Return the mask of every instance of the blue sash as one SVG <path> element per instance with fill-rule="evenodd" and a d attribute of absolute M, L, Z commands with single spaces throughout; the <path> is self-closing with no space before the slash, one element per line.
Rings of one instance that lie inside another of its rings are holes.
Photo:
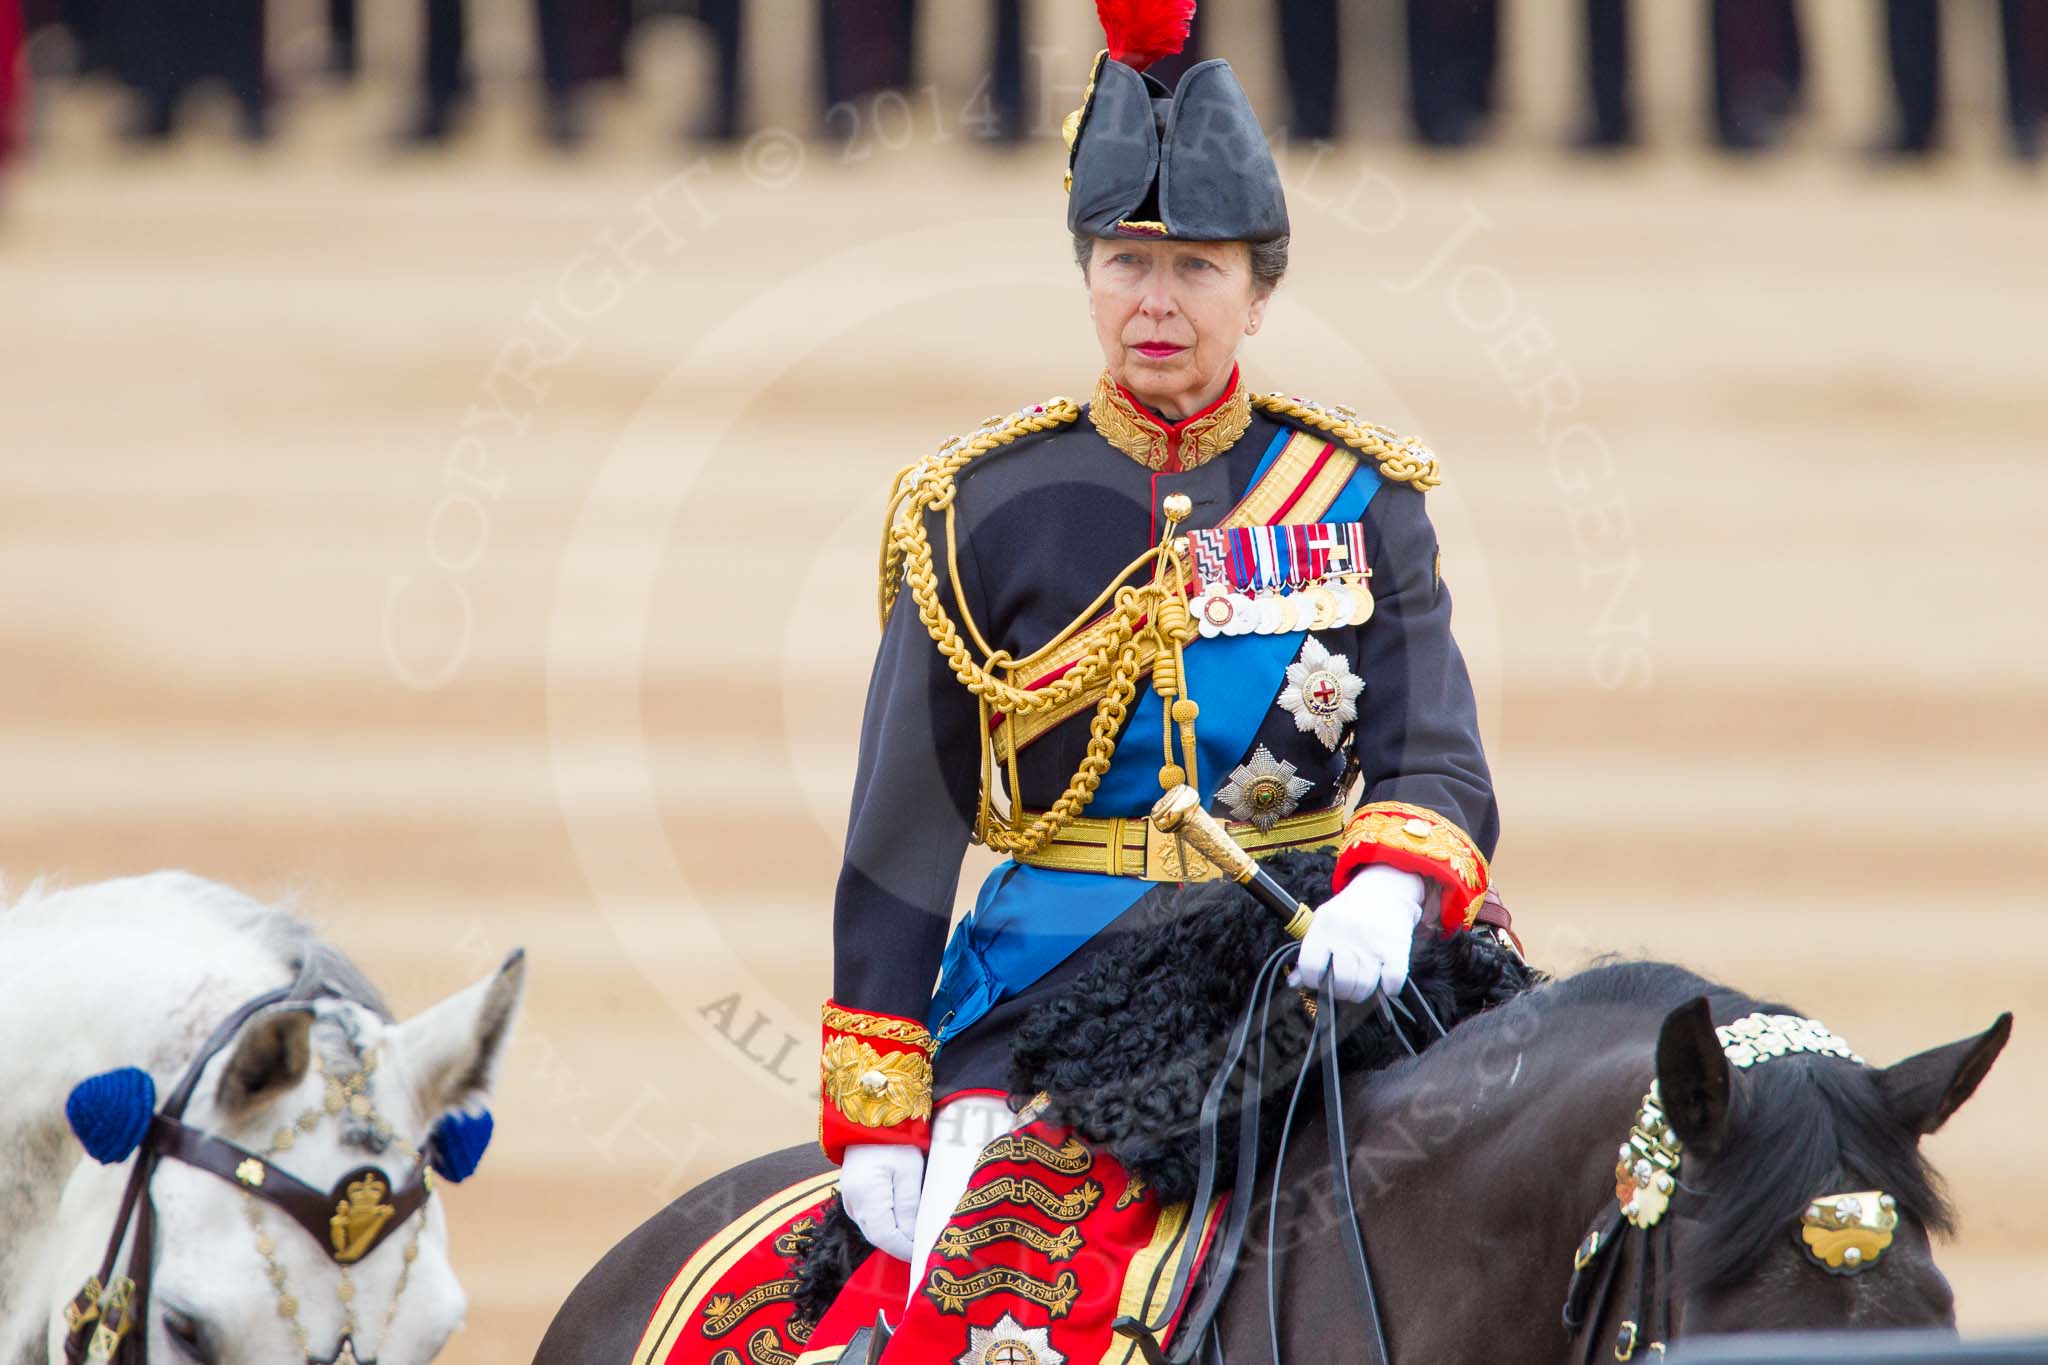
<path fill-rule="evenodd" d="M 956 927 L 948 943 L 927 1023 L 940 1045 L 976 1022 L 996 1003 L 1024 991 L 1065 960 L 1157 884 L 1140 878 L 1040 868 L 1005 860 L 982 883 L 973 912 Z M 1201 705 L 1197 734 L 1199 788 L 1206 804 L 1249 750 L 1306 635 L 1303 631 L 1282 635 L 1224 636 L 1201 640 L 1184 652 L 1189 694 Z M 1086 814 L 1099 818 L 1145 816 L 1159 797 L 1163 698 L 1145 686 L 1133 706 L 1109 766 Z M 1322 518 L 1332 522 L 1357 521 L 1381 484 L 1372 462 L 1363 461 Z M 1295 433 L 1282 429 L 1263 456 L 1251 482 L 1255 485 Z"/>

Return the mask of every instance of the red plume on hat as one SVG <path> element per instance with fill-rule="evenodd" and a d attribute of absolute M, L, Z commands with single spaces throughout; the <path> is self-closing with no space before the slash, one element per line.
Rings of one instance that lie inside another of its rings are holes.
<path fill-rule="evenodd" d="M 1140 71 L 1161 58 L 1181 53 L 1188 39 L 1197 0 L 1097 0 L 1097 9 L 1106 37 L 1110 57 Z"/>

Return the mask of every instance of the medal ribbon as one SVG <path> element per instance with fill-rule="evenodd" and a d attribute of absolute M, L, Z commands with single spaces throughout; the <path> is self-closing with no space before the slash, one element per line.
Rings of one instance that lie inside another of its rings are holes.
<path fill-rule="evenodd" d="M 1362 574 L 1366 565 L 1363 523 L 1351 522 L 1204 529 L 1188 533 L 1197 593 L 1215 584 L 1251 595 L 1303 587 L 1342 574 Z"/>

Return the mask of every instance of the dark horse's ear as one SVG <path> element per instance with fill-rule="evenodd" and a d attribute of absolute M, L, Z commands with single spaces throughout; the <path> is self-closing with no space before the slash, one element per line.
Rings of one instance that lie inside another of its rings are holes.
<path fill-rule="evenodd" d="M 1934 1133 L 1972 1095 L 2010 1038 L 2013 1015 L 2004 1012 L 1983 1034 L 1916 1054 L 1876 1074 L 1888 1108 L 1909 1129 L 1922 1135 Z"/>
<path fill-rule="evenodd" d="M 311 1055 L 309 1036 L 314 1017 L 303 1004 L 266 1009 L 245 1025 L 231 1050 L 218 1082 L 217 1102 L 224 1113 L 237 1114 L 297 1086 L 309 1070 Z"/>
<path fill-rule="evenodd" d="M 1657 1071 L 1659 1091 L 1666 1118 L 1686 1149 L 1709 1161 L 1725 1149 L 1730 1127 L 1730 1068 L 1715 1030 L 1708 1000 L 1702 995 L 1670 1012 L 1661 1029 L 1657 1052 Z"/>

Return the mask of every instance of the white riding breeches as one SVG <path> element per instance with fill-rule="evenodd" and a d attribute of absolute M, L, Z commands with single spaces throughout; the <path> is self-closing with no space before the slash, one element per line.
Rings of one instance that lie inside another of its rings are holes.
<path fill-rule="evenodd" d="M 925 1278 L 925 1267 L 933 1248 L 970 1181 L 979 1155 L 991 1141 L 1014 1128 L 1018 1120 L 1005 1099 L 996 1096 L 970 1094 L 951 1100 L 936 1111 L 931 1123 L 931 1140 L 915 1223 L 911 1283 L 912 1299 Z"/>

